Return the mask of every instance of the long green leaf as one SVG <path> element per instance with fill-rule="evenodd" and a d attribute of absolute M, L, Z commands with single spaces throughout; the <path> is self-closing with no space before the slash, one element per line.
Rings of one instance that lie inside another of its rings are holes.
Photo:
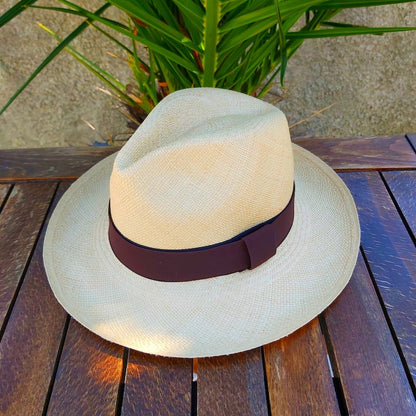
<path fill-rule="evenodd" d="M 246 54 L 244 55 L 244 59 L 241 59 L 240 65 L 238 65 L 233 73 L 233 80 L 234 84 L 233 89 L 240 91 L 245 80 L 244 75 L 247 71 L 247 67 L 252 66 L 254 52 L 258 50 L 262 38 L 259 36 L 254 39 L 254 41 L 248 49 L 246 47 Z M 257 67 L 257 62 L 255 66 Z"/>
<path fill-rule="evenodd" d="M 149 79 L 149 83 L 146 84 L 146 88 L 148 89 L 148 92 L 154 103 L 155 104 L 159 103 L 158 102 L 157 92 L 156 87 L 155 60 L 153 54 L 154 53 L 149 53 L 149 64 L 150 70 Z M 136 52 L 136 58 L 137 56 L 137 50 Z"/>
<path fill-rule="evenodd" d="M 141 7 L 139 2 L 131 0 L 110 0 L 111 3 L 118 8 L 124 11 L 128 14 L 138 19 L 144 23 L 156 29 L 161 33 L 167 36 L 189 48 L 194 49 L 198 49 L 198 45 L 193 44 L 193 42 L 179 31 L 169 26 L 165 23 L 160 20 L 155 16 L 148 13 Z"/>
<path fill-rule="evenodd" d="M 174 28 L 177 32 L 179 34 L 183 36 L 183 34 L 180 30 L 180 27 L 176 18 L 176 13 L 177 13 L 175 5 L 171 3 L 169 3 L 164 0 L 154 0 L 153 8 L 151 9 L 155 16 L 154 16 L 157 20 L 163 22 L 161 23 L 167 24 L 169 28 Z"/>
<path fill-rule="evenodd" d="M 128 55 L 133 55 L 133 52 L 125 45 L 113 36 L 95 24 L 90 22 L 89 24 L 95 29 L 101 33 L 115 44 L 128 53 Z M 31 6 L 31 8 L 43 9 L 47 10 L 60 12 L 65 13 L 72 14 L 84 17 L 84 14 L 81 12 L 65 8 L 50 7 L 44 6 Z M 141 63 L 146 66 L 146 64 L 144 61 L 140 60 Z M 47 31 L 47 28 L 42 25 L 39 25 Z"/>
<path fill-rule="evenodd" d="M 73 54 L 74 58 L 83 65 L 98 78 L 101 80 L 114 91 L 115 91 L 119 98 L 130 105 L 130 106 L 134 107 L 141 106 L 133 100 L 118 87 L 112 80 L 107 78 L 104 73 L 96 69 L 96 66 L 91 66 L 87 61 L 83 60 L 79 55 Z"/>
<path fill-rule="evenodd" d="M 284 84 L 284 77 L 287 65 L 287 60 L 286 41 L 285 32 L 283 29 L 283 24 L 280 11 L 279 0 L 274 0 L 276 8 L 276 12 L 278 23 L 279 44 L 281 57 L 280 82 L 283 88 Z"/>
<path fill-rule="evenodd" d="M 91 26 L 106 37 L 111 40 L 111 41 L 122 49 L 126 51 L 128 55 L 132 55 L 133 53 L 129 48 L 113 36 L 104 30 L 100 27 L 93 23 L 90 23 Z M 142 63 L 144 63 L 143 60 Z"/>
<path fill-rule="evenodd" d="M 323 0 L 309 0 L 307 1 L 298 0 L 294 1 L 284 1 L 280 3 L 280 10 L 283 21 L 284 20 L 293 13 L 304 12 L 310 9 L 315 9 L 322 4 Z"/>
<path fill-rule="evenodd" d="M 227 54 L 225 55 L 218 66 L 218 69 L 216 73 L 216 80 L 218 81 L 228 76 L 232 73 L 239 69 L 243 64 L 241 57 L 246 56 L 241 52 L 247 50 L 251 43 L 247 42 L 242 44 L 241 45 L 241 49 L 239 48 L 232 50 Z"/>
<path fill-rule="evenodd" d="M 85 17 L 84 13 L 74 10 L 67 8 L 58 7 L 44 6 L 30 6 L 30 8 L 47 10 L 76 15 L 78 16 Z M 92 23 L 90 23 L 91 26 L 98 31 L 111 40 L 121 48 L 125 50 L 129 55 L 132 55 L 132 51 L 122 43 L 114 37 L 104 30 L 98 26 Z"/>
<path fill-rule="evenodd" d="M 242 83 L 247 82 L 254 73 L 259 70 L 263 69 L 262 67 L 267 59 L 270 59 L 273 50 L 277 48 L 277 39 L 275 38 L 268 41 L 260 42 L 261 46 L 254 45 L 254 53 L 251 60 L 245 69 L 243 73 L 237 74 L 237 78 L 239 78 Z"/>
<path fill-rule="evenodd" d="M 151 52 L 149 55 L 149 66 L 145 65 L 150 74 L 145 72 L 142 68 L 142 61 L 138 58 L 137 51 L 136 42 L 132 40 L 133 57 L 132 55 L 129 60 L 129 65 L 138 84 L 139 91 L 141 92 L 140 98 L 143 102 L 139 106 L 148 114 L 154 106 L 158 103 L 153 67 L 154 67 L 153 61 Z M 132 28 L 131 23 L 130 26 Z"/>
<path fill-rule="evenodd" d="M 270 6 L 256 10 L 252 12 L 245 14 L 240 15 L 237 17 L 229 21 L 222 26 L 220 30 L 221 34 L 229 31 L 235 29 L 246 26 L 253 23 L 275 16 L 276 12 L 276 8 L 275 5 L 270 5 Z"/>
<path fill-rule="evenodd" d="M 245 4 L 246 2 L 247 4 L 247 0 L 231 0 L 233 1 L 224 2 L 222 9 L 224 14 L 226 13 L 230 13 L 234 10 L 240 6 Z"/>
<path fill-rule="evenodd" d="M 369 7 L 387 5 L 405 3 L 409 3 L 409 0 L 395 0 L 391 1 L 377 0 L 368 0 L 364 1 L 350 0 L 332 0 L 334 1 L 319 2 L 322 3 L 315 6 L 314 5 L 314 9 L 326 9 L 339 8 L 341 9 L 350 8 Z"/>
<path fill-rule="evenodd" d="M 136 35 L 126 26 L 121 24 L 121 23 L 97 16 L 87 10 L 65 0 L 57 0 L 81 12 L 86 17 L 103 24 L 108 27 L 132 39 L 136 40 L 156 52 L 192 71 L 198 73 L 201 71 L 193 61 L 183 59 L 182 57 L 147 38 L 143 36 Z"/>
<path fill-rule="evenodd" d="M 201 45 L 201 44 L 203 40 L 203 33 L 201 30 L 202 22 L 204 21 L 199 21 L 186 14 L 182 13 L 183 23 L 182 30 L 187 31 L 187 32 L 195 44 Z M 198 48 L 202 51 L 202 47 Z"/>
<path fill-rule="evenodd" d="M 1 27 L 8 22 L 24 11 L 27 7 L 35 3 L 36 3 L 37 0 L 21 0 L 8 10 L 0 16 L 0 27 Z"/>
<path fill-rule="evenodd" d="M 77 58 L 84 63 L 88 64 L 88 66 L 92 68 L 97 72 L 101 74 L 112 82 L 116 86 L 120 89 L 124 89 L 124 85 L 113 76 L 107 72 L 98 65 L 90 60 L 70 45 L 66 45 L 66 49 L 73 57 Z M 50 29 L 41 23 L 37 23 L 41 28 L 51 35 L 60 43 L 62 42 L 62 39 L 55 33 Z"/>
<path fill-rule="evenodd" d="M 31 9 L 38 9 L 43 10 L 54 11 L 63 13 L 70 14 L 83 17 L 85 16 L 80 12 L 67 8 L 58 7 L 48 6 L 30 6 Z"/>
<path fill-rule="evenodd" d="M 276 15 L 272 18 L 266 19 L 259 22 L 250 26 L 245 30 L 241 31 L 237 31 L 237 33 L 229 32 L 227 34 L 220 43 L 219 46 L 220 53 L 225 53 L 234 48 L 239 46 L 243 42 L 255 36 L 264 31 L 276 26 L 277 20 Z"/>
<path fill-rule="evenodd" d="M 163 64 L 163 65 L 168 72 L 166 82 L 169 78 L 171 83 L 176 82 L 180 86 L 174 89 L 182 89 L 191 87 L 191 82 L 189 78 L 184 75 L 180 68 L 173 62 L 167 59 L 162 56 L 158 56 L 159 62 Z"/>
<path fill-rule="evenodd" d="M 224 33 L 230 30 L 242 27 L 270 18 L 275 19 L 275 23 L 277 24 L 276 5 L 274 4 L 256 10 L 246 14 L 240 14 L 235 18 L 230 21 L 225 23 L 221 28 L 221 33 Z M 279 2 L 279 6 L 281 18 L 282 21 L 286 19 L 295 13 L 301 12 L 301 14 L 305 13 L 310 8 L 316 8 L 321 7 L 326 9 L 334 7 L 328 7 L 326 5 L 321 6 L 323 0 L 315 0 L 311 1 L 287 1 Z"/>
<path fill-rule="evenodd" d="M 361 27 L 361 26 L 345 23 L 335 22 L 322 21 L 321 26 L 336 27 Z"/>
<path fill-rule="evenodd" d="M 267 81 L 262 87 L 257 96 L 261 98 L 266 94 L 271 87 L 273 82 L 275 78 L 279 73 L 281 69 L 281 61 L 280 56 L 278 53 L 274 60 L 273 67 L 274 65 L 275 69 L 269 76 Z M 331 16 L 338 11 L 331 11 L 321 10 L 314 14 L 313 19 L 308 19 L 306 24 L 303 30 L 309 31 L 317 28 L 322 20 L 326 19 L 328 15 Z M 302 44 L 305 40 L 301 38 L 297 38 L 295 39 L 290 39 L 287 44 L 286 48 L 288 59 L 291 57 Z M 298 10 L 297 14 L 294 13 L 290 18 L 286 20 L 284 24 L 286 32 L 292 27 L 301 16 L 301 14 Z"/>
<path fill-rule="evenodd" d="M 292 39 L 299 38 L 303 39 L 310 38 L 314 38 L 337 37 L 342 36 L 365 35 L 378 35 L 386 33 L 393 32 L 409 31 L 416 30 L 416 27 L 382 27 L 378 28 L 360 27 L 339 27 L 341 28 L 329 29 L 325 29 L 313 31 L 305 31 L 291 32 L 287 33 L 286 37 Z"/>
<path fill-rule="evenodd" d="M 66 0 L 56 0 L 64 4 L 70 8 L 77 12 L 78 15 L 82 16 L 91 21 L 97 21 L 115 30 L 129 29 L 127 26 L 115 20 L 110 19 L 99 16 L 88 10 Z M 60 12 L 64 12 L 69 9 L 61 8 Z"/>
<path fill-rule="evenodd" d="M 30 83 L 61 51 L 75 38 L 79 35 L 88 27 L 91 20 L 87 19 L 65 38 L 44 60 L 35 70 L 30 76 L 18 89 L 8 101 L 4 107 L 0 111 L 0 116 L 10 105 Z M 99 8 L 96 12 L 91 14 L 98 16 L 104 12 L 111 5 L 109 3 L 105 3 L 102 7 Z"/>
<path fill-rule="evenodd" d="M 184 14 L 193 19 L 197 19 L 197 21 L 202 23 L 204 16 L 204 11 L 200 5 L 190 0 L 173 0 L 173 1 L 181 11 Z"/>
<path fill-rule="evenodd" d="M 268 6 L 257 9 L 247 14 L 241 13 L 235 18 L 225 23 L 221 28 L 221 33 L 224 33 L 228 31 L 267 19 L 274 18 L 277 25 L 276 9 L 275 5 L 268 5 Z M 336 8 L 330 1 L 316 0 L 309 1 L 283 1 L 279 3 L 280 12 L 282 21 L 286 19 L 294 13 L 298 13 L 300 11 L 303 15 L 309 8 L 318 9 L 331 9 Z M 387 3 L 388 2 L 378 0 L 378 4 Z M 367 2 L 360 2 L 362 7 Z M 224 9 L 228 9 L 226 5 Z M 403 2 L 402 0 L 397 2 Z"/>
<path fill-rule="evenodd" d="M 174 70 L 172 69 L 169 61 L 162 56 L 155 54 L 155 60 L 164 80 L 167 82 L 169 91 L 174 91 L 185 88 L 181 82 L 181 76 L 175 76 Z"/>
<path fill-rule="evenodd" d="M 160 52 L 149 47 L 149 52 L 152 52 L 160 58 L 158 62 L 159 62 L 169 69 L 169 73 L 175 73 L 172 68 L 180 72 L 177 75 L 178 79 L 181 80 L 185 71 L 186 73 L 186 77 L 193 78 L 193 74 L 197 72 L 184 67 L 182 64 L 179 69 L 178 62 L 180 65 L 180 59 L 190 62 L 196 66 L 195 59 L 192 51 L 187 48 L 180 48 L 177 42 L 160 34 L 157 30 L 149 27 L 144 27 L 139 25 L 133 21 L 136 26 L 138 34 L 156 44 L 161 46 L 165 49 L 177 55 L 180 58 L 172 59 L 164 54 L 158 53 Z M 201 73 L 201 71 L 198 66 L 198 73 Z M 169 64 L 165 63 L 169 60 Z M 178 81 L 182 86 L 182 82 Z"/>

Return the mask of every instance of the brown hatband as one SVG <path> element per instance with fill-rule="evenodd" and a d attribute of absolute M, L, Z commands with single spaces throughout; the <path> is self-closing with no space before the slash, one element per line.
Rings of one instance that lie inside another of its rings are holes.
<path fill-rule="evenodd" d="M 291 199 L 285 208 L 276 216 L 269 220 L 251 228 L 229 240 L 216 244 L 192 249 L 176 250 L 155 249 L 137 244 L 123 236 L 113 223 L 110 207 L 109 208 L 109 241 L 113 252 L 120 262 L 136 274 L 153 280 L 169 282 L 183 282 L 203 279 L 230 274 L 248 269 L 253 269 L 263 263 L 274 255 L 278 246 L 283 242 L 292 227 L 294 216 L 294 188 Z"/>

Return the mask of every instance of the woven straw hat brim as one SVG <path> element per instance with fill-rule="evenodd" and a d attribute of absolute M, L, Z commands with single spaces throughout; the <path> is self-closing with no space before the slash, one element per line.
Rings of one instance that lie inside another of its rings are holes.
<path fill-rule="evenodd" d="M 57 206 L 50 220 L 44 243 L 44 262 L 49 282 L 58 301 L 80 323 L 105 339 L 143 352 L 166 356 L 191 358 L 236 353 L 274 341 L 291 333 L 318 315 L 338 296 L 349 280 L 356 262 L 360 237 L 359 222 L 354 202 L 347 188 L 335 172 L 318 158 L 294 144 L 296 196 L 295 203 L 295 220 L 291 231 L 274 256 L 256 269 L 194 282 L 172 283 L 153 281 L 137 275 L 121 264 L 112 252 L 107 238 L 108 222 L 109 180 L 115 155 L 106 158 L 88 171 L 70 187 Z"/>

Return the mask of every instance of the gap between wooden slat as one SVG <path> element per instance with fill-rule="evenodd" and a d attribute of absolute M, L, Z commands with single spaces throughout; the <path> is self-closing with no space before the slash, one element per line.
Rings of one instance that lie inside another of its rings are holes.
<path fill-rule="evenodd" d="M 9 185 L 9 189 L 7 190 L 6 194 L 0 204 L 0 215 L 2 211 L 7 202 L 8 199 L 14 187 L 14 184 L 7 184 L 5 185 Z"/>
<path fill-rule="evenodd" d="M 324 340 L 327 353 L 328 365 L 331 373 L 335 391 L 341 416 L 348 416 L 349 414 L 344 391 L 341 381 L 339 368 L 336 361 L 335 354 L 333 346 L 325 319 L 322 312 L 318 317 L 321 331 Z"/>
<path fill-rule="evenodd" d="M 124 396 L 124 392 L 126 383 L 127 369 L 129 358 L 130 353 L 130 349 L 126 347 L 125 346 L 123 353 L 123 359 L 122 368 L 119 387 L 117 397 L 115 416 L 121 416 Z"/>
<path fill-rule="evenodd" d="M 264 346 L 262 346 L 261 349 L 262 362 L 264 378 L 264 385 L 266 398 L 267 410 L 269 416 L 271 416 L 272 415 L 271 410 L 271 406 L 269 390 L 268 385 L 267 375 L 266 366 L 266 361 L 265 357 Z"/>
<path fill-rule="evenodd" d="M 67 334 L 70 320 L 70 317 L 67 313 L 65 324 L 62 331 L 62 335 L 55 362 L 46 396 L 42 413 L 42 416 L 46 416 L 48 409 L 53 390 L 54 385 L 59 365 Z"/>
<path fill-rule="evenodd" d="M 134 416 L 138 414 L 138 409 L 141 409 L 143 414 L 151 413 L 151 408 L 156 409 L 162 415 L 172 414 L 172 409 L 176 410 L 174 414 L 183 415 L 189 414 L 191 406 L 192 361 L 192 359 L 157 356 L 158 355 L 148 354 L 131 349 L 127 366 L 126 378 L 121 415 L 126 416 Z"/>
<path fill-rule="evenodd" d="M 327 360 L 327 351 L 323 334 L 317 316 L 307 324 L 300 328 L 289 337 L 283 338 L 273 343 L 264 346 L 266 368 L 271 411 L 272 415 L 289 414 L 308 414 L 319 415 L 323 414 L 342 415 Z"/>
<path fill-rule="evenodd" d="M 261 350 L 259 347 L 246 351 L 229 355 L 211 357 L 198 359 L 198 415 L 261 415 L 265 416 L 268 415 L 266 400 L 266 394 L 263 383 L 264 381 L 264 371 L 261 354 Z"/>
<path fill-rule="evenodd" d="M 198 363 L 198 359 L 193 357 L 192 361 L 192 365 L 191 398 L 191 404 L 190 415 L 193 416 L 197 416 L 198 414 Z"/>
<path fill-rule="evenodd" d="M 2 339 L 15 304 L 29 266 L 36 248 L 39 241 L 40 236 L 45 225 L 46 220 L 50 211 L 57 192 L 58 186 L 56 182 L 52 197 L 49 202 L 48 208 L 45 213 L 41 226 L 40 226 L 26 262 L 17 285 L 13 296 L 6 314 L 3 321 L 2 325 L 0 329 L 0 343 Z M 10 195 L 11 189 L 10 191 L 8 195 Z"/>

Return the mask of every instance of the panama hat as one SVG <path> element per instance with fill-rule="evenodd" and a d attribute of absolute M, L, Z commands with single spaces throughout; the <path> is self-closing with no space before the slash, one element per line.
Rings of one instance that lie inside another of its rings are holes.
<path fill-rule="evenodd" d="M 236 353 L 274 341 L 291 333 L 318 315 L 338 296 L 349 280 L 357 259 L 360 235 L 357 211 L 348 189 L 334 171 L 313 154 L 291 143 L 287 121 L 282 112 L 268 103 L 241 93 L 213 88 L 195 88 L 174 92 L 160 102 L 119 152 L 99 162 L 73 183 L 58 204 L 50 220 L 45 238 L 43 257 L 49 283 L 60 304 L 80 323 L 105 339 L 142 352 L 175 357 L 201 357 Z"/>

